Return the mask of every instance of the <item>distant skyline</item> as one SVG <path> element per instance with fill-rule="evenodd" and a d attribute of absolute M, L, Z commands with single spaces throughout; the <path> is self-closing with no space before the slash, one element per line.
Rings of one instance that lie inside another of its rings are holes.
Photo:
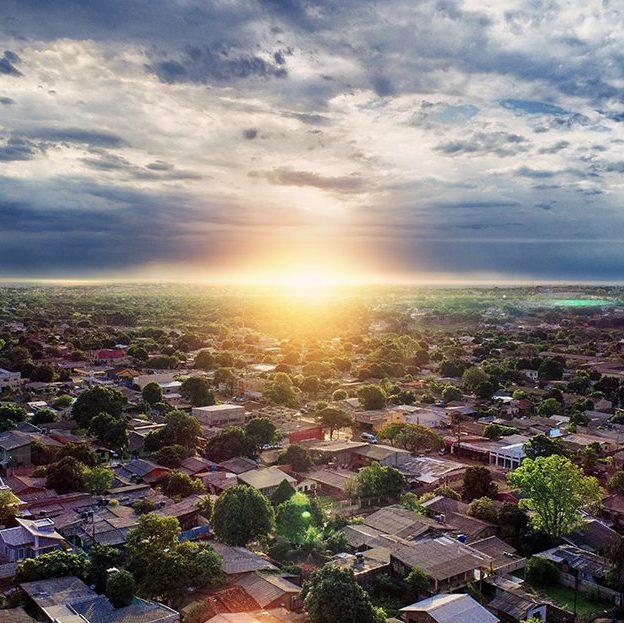
<path fill-rule="evenodd" d="M 613 1 L 457 0 L 309 0 L 1 0 L 0 5 L 0 279 L 144 279 L 295 284 L 389 282 L 442 283 L 623 281 L 624 269 L 624 6 Z"/>

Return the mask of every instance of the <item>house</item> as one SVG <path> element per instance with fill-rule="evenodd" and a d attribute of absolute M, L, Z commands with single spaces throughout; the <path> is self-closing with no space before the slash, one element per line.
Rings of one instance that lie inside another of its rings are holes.
<path fill-rule="evenodd" d="M 426 490 L 426 491 L 435 489 L 440 486 L 460 487 L 462 485 L 464 472 L 468 466 L 464 464 L 452 460 L 444 459 L 440 457 L 425 456 L 421 457 L 413 457 L 408 461 L 400 465 L 399 469 L 403 474 L 410 485 L 415 488 Z"/>
<path fill-rule="evenodd" d="M 58 549 L 62 549 L 64 545 L 64 538 L 56 531 L 54 521 L 48 518 L 32 520 L 20 518 L 15 518 L 19 525 L 15 527 L 0 530 L 0 546 L 2 556 L 10 562 L 15 562 L 30 558 L 36 558 L 41 555 Z"/>
<path fill-rule="evenodd" d="M 128 480 L 136 483 L 141 482 L 145 482 L 150 484 L 155 483 L 163 479 L 171 470 L 168 468 L 144 459 L 134 459 L 114 469 L 115 473 L 119 478 Z"/>
<path fill-rule="evenodd" d="M 79 621 L 83 623 L 126 623 L 130 621 L 139 621 L 143 623 L 176 623 L 180 620 L 178 612 L 162 604 L 135 597 L 130 605 L 115 608 L 105 595 L 99 595 L 75 576 L 52 578 L 38 581 L 22 583 L 20 587 L 46 620 L 52 623 L 75 623 Z"/>
<path fill-rule="evenodd" d="M 602 516 L 613 524 L 613 527 L 617 529 L 624 529 L 624 496 L 616 493 L 603 499 L 601 509 Z"/>
<path fill-rule="evenodd" d="M 586 520 L 583 526 L 564 538 L 566 542 L 579 548 L 605 556 L 615 546 L 621 536 L 614 530 L 601 521 L 591 518 Z"/>
<path fill-rule="evenodd" d="M 308 449 L 313 458 L 325 457 L 329 458 L 332 463 L 344 467 L 349 467 L 353 462 L 353 451 L 372 445 L 365 442 L 338 439 L 334 440 L 321 441 L 311 444 Z"/>
<path fill-rule="evenodd" d="M 410 461 L 412 455 L 408 450 L 380 444 L 368 444 L 364 446 L 356 449 L 352 452 L 353 462 L 356 467 L 370 466 L 374 461 L 384 466 L 398 467 Z"/>
<path fill-rule="evenodd" d="M 504 623 L 519 623 L 536 617 L 539 621 L 547 621 L 548 605 L 537 597 L 524 591 L 521 583 L 502 575 L 492 575 L 486 581 L 486 585 L 495 588 L 494 598 L 487 605 L 488 609 L 499 617 Z"/>
<path fill-rule="evenodd" d="M 178 373 L 170 372 L 172 373 L 147 374 L 136 376 L 134 379 L 134 384 L 138 389 L 142 391 L 147 384 L 152 383 L 156 383 L 160 385 L 162 383 L 169 383 L 174 381 Z"/>
<path fill-rule="evenodd" d="M 410 623 L 499 623 L 501 620 L 468 595 L 459 593 L 460 594 L 438 594 L 401 609 L 404 620 Z"/>
<path fill-rule="evenodd" d="M 107 348 L 103 349 L 95 350 L 89 352 L 90 358 L 93 361 L 100 362 L 104 362 L 117 361 L 123 359 L 126 355 L 125 351 L 120 348 Z"/>
<path fill-rule="evenodd" d="M 245 484 L 254 487 L 269 498 L 279 486 L 284 479 L 293 486 L 297 483 L 296 479 L 274 466 L 247 471 L 238 475 L 238 479 L 241 484 Z"/>
<path fill-rule="evenodd" d="M 398 543 L 391 548 L 391 567 L 393 572 L 402 577 L 407 576 L 412 569 L 417 567 L 422 569 L 429 579 L 431 592 L 436 593 L 446 590 L 453 590 L 469 584 L 483 575 L 491 566 L 493 562 L 490 557 L 459 541 L 447 536 L 432 538 L 425 538 L 409 543 Z"/>
<path fill-rule="evenodd" d="M 276 574 L 268 574 L 262 575 L 255 573 L 250 573 L 242 576 L 235 582 L 234 586 L 240 586 L 247 594 L 251 596 L 260 607 L 264 609 L 270 609 L 282 607 L 292 611 L 298 611 L 302 609 L 303 605 L 300 597 L 301 589 L 302 588 L 291 582 L 286 578 Z"/>
<path fill-rule="evenodd" d="M 525 558 L 517 554 L 517 550 L 513 547 L 495 536 L 491 536 L 471 543 L 470 546 L 474 549 L 490 557 L 492 561 L 489 571 L 501 574 L 509 574 L 524 568 L 527 562 Z"/>
<path fill-rule="evenodd" d="M 257 462 L 247 457 L 234 457 L 218 464 L 217 467 L 222 470 L 236 474 L 241 474 L 258 468 Z"/>
<path fill-rule="evenodd" d="M 192 411 L 192 415 L 203 425 L 222 428 L 230 426 L 241 426 L 245 424 L 246 415 L 244 407 L 240 405 L 228 404 L 220 404 L 211 406 L 197 407 L 193 407 Z"/>
<path fill-rule="evenodd" d="M 392 505 L 380 509 L 364 518 L 363 524 L 367 526 L 375 529 L 384 534 L 396 536 L 403 539 L 412 539 L 423 535 L 434 530 L 439 530 L 439 525 L 433 520 L 419 515 L 412 511 L 403 508 L 397 505 Z"/>
<path fill-rule="evenodd" d="M 606 587 L 604 584 L 612 565 L 609 560 L 601 556 L 581 549 L 571 545 L 562 545 L 539 553 L 535 555 L 549 560 L 555 564 L 559 571 L 559 582 L 563 585 L 583 591 L 591 590 L 598 594 L 602 597 L 616 602 L 620 597 L 618 592 Z"/>
<path fill-rule="evenodd" d="M 13 467 L 31 464 L 31 451 L 32 439 L 27 435 L 17 431 L 7 431 L 0 434 L 0 465 L 2 468 Z"/>
<path fill-rule="evenodd" d="M 528 439 L 518 443 L 507 443 L 503 440 L 493 443 L 490 452 L 490 464 L 511 471 L 519 467 L 522 461 L 526 456 L 524 449 L 524 445 Z"/>
<path fill-rule="evenodd" d="M 464 502 L 443 496 L 437 496 L 424 502 L 422 505 L 427 511 L 430 516 L 438 522 L 440 529 L 464 538 L 467 542 L 471 542 L 486 538 L 495 535 L 497 531 L 497 526 L 471 516 L 468 513 L 468 505 Z"/>
<path fill-rule="evenodd" d="M 14 389 L 20 386 L 22 382 L 21 372 L 14 372 L 7 370 L 3 368 L 0 368 L 0 391 L 7 389 Z"/>
<path fill-rule="evenodd" d="M 243 574 L 252 573 L 263 571 L 273 572 L 277 571 L 277 567 L 264 558 L 243 547 L 230 546 L 216 541 L 212 541 L 211 546 L 223 560 L 223 569 L 228 579 L 234 581 Z"/>
<path fill-rule="evenodd" d="M 282 437 L 281 443 L 285 445 L 292 444 L 299 444 L 306 441 L 318 441 L 324 439 L 324 431 L 322 426 L 317 421 L 301 418 L 297 419 L 291 419 L 279 421 L 273 421 Z"/>
<path fill-rule="evenodd" d="M 338 468 L 333 469 L 321 467 L 307 474 L 306 478 L 316 483 L 316 489 L 321 492 L 334 497 L 341 499 L 346 497 L 346 490 L 348 481 L 357 474 L 351 471 Z"/>

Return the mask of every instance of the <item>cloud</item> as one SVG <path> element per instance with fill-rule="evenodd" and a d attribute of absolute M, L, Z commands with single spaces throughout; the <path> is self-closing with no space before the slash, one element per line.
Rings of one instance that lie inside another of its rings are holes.
<path fill-rule="evenodd" d="M 112 132 L 96 130 L 66 127 L 67 128 L 43 128 L 32 130 L 29 134 L 31 137 L 51 142 L 85 144 L 102 147 L 120 147 L 126 144 L 124 140 L 118 135 Z"/>
<path fill-rule="evenodd" d="M 356 194 L 366 192 L 368 188 L 365 182 L 361 177 L 356 175 L 332 177 L 305 171 L 294 170 L 285 168 L 281 168 L 273 171 L 254 174 L 265 178 L 275 185 L 289 186 L 310 187 L 338 194 L 347 195 Z"/>
<path fill-rule="evenodd" d="M 20 57 L 15 53 L 9 50 L 5 50 L 4 55 L 0 59 L 0 74 L 16 77 L 21 77 L 23 74 L 15 66 L 21 62 Z"/>
<path fill-rule="evenodd" d="M 5 140 L 4 144 L 0 144 L 0 162 L 21 161 L 31 160 L 37 157 L 42 151 L 40 147 L 34 143 L 26 139 L 19 137 L 10 137 Z"/>
<path fill-rule="evenodd" d="M 2 96 L 0 96 L 0 104 L 5 105 L 11 105 L 15 104 L 15 100 L 11 99 L 13 98 Z"/>
<path fill-rule="evenodd" d="M 440 143 L 435 148 L 435 150 L 448 156 L 454 156 L 470 154 L 478 155 L 485 154 L 494 154 L 501 157 L 506 157 L 513 156 L 528 150 L 526 139 L 518 134 L 499 131 L 501 132 L 475 132 L 469 139 L 459 139 Z"/>
<path fill-rule="evenodd" d="M 258 130 L 255 128 L 247 128 L 243 130 L 242 134 L 244 138 L 248 140 L 252 140 L 256 138 L 258 135 Z"/>

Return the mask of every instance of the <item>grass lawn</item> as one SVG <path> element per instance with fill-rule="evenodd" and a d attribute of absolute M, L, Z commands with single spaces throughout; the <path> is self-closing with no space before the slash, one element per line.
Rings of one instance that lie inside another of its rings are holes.
<path fill-rule="evenodd" d="M 557 585 L 549 587 L 542 587 L 541 590 L 545 594 L 554 602 L 571 613 L 574 609 L 574 589 L 565 586 Z M 606 601 L 589 601 L 580 590 L 577 597 L 577 613 L 581 616 L 591 618 L 601 615 L 605 610 L 609 610 L 613 608 L 613 603 Z"/>

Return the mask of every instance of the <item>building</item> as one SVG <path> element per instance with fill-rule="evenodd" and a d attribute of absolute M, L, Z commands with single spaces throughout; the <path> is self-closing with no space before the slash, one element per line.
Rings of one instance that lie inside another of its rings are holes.
<path fill-rule="evenodd" d="M 238 479 L 241 484 L 245 484 L 254 487 L 269 498 L 279 486 L 284 479 L 294 487 L 296 483 L 296 479 L 281 470 L 277 467 L 270 467 L 251 470 L 238 475 Z"/>
<path fill-rule="evenodd" d="M 63 549 L 64 539 L 56 530 L 54 521 L 48 518 L 33 520 L 15 518 L 19 525 L 15 527 L 0 530 L 0 545 L 2 555 L 10 562 L 17 562 L 29 558 L 36 558 L 41 555 L 59 549 Z"/>
<path fill-rule="evenodd" d="M 490 557 L 459 541 L 446 536 L 434 538 L 426 538 L 410 543 L 399 543 L 392 547 L 390 560 L 393 573 L 403 577 L 407 576 L 412 569 L 417 567 L 422 569 L 426 574 L 430 582 L 430 591 L 434 593 L 463 587 L 481 577 L 491 566 L 493 561 Z"/>
<path fill-rule="evenodd" d="M 380 444 L 366 444 L 365 446 L 355 449 L 352 453 L 354 467 L 359 467 L 368 466 L 375 462 L 383 466 L 399 467 L 407 463 L 412 459 L 412 455 L 408 450 Z"/>
<path fill-rule="evenodd" d="M 245 409 L 242 405 L 226 404 L 219 404 L 217 405 L 198 407 L 193 407 L 192 411 L 192 415 L 203 425 L 221 428 L 232 426 L 241 426 L 245 424 Z"/>
<path fill-rule="evenodd" d="M 31 464 L 31 451 L 32 439 L 27 435 L 17 431 L 7 431 L 0 434 L 0 465 L 2 468 L 22 466 Z"/>
<path fill-rule="evenodd" d="M 526 456 L 524 449 L 525 442 L 508 444 L 503 441 L 501 445 L 495 444 L 490 451 L 490 464 L 511 471 L 519 467 L 522 461 Z"/>
<path fill-rule="evenodd" d="M 0 391 L 7 389 L 14 389 L 20 386 L 22 382 L 21 372 L 14 372 L 1 368 L 0 369 Z"/>
<path fill-rule="evenodd" d="M 438 594 L 401 609 L 405 621 L 412 623 L 499 623 L 501 620 L 467 594 Z"/>
<path fill-rule="evenodd" d="M 178 612 L 162 604 L 135 597 L 130 605 L 116 608 L 111 603 L 105 595 L 98 595 L 78 578 L 70 576 L 54 578 L 20 584 L 21 588 L 47 621 L 54 623 L 127 623 L 131 621 L 146 623 L 176 623 L 180 620 Z"/>

